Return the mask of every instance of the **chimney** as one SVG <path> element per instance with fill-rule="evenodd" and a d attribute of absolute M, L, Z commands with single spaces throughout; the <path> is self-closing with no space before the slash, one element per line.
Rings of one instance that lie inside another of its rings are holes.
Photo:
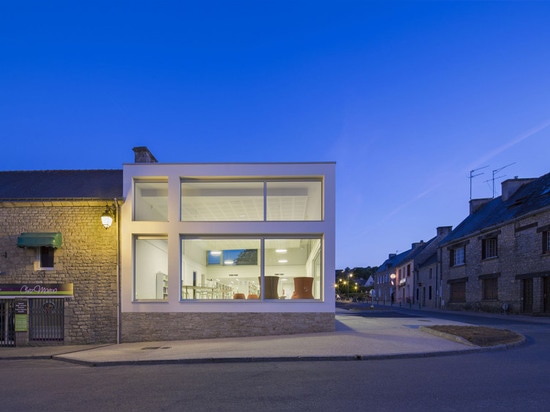
<path fill-rule="evenodd" d="M 452 226 L 439 226 L 441 227 L 437 227 L 437 237 L 440 237 L 445 236 L 451 232 L 452 230 Z"/>
<path fill-rule="evenodd" d="M 388 259 L 391 259 L 396 257 L 397 255 L 394 253 L 390 253 L 388 257 Z"/>
<path fill-rule="evenodd" d="M 513 179 L 509 179 L 501 183 L 502 189 L 502 201 L 505 202 L 512 196 L 513 196 L 520 187 L 535 180 L 534 178 L 520 178 L 516 177 Z"/>
<path fill-rule="evenodd" d="M 158 161 L 146 146 L 141 146 L 137 147 L 134 147 L 133 149 L 135 156 L 135 163 L 157 163 Z"/>
<path fill-rule="evenodd" d="M 415 242 L 411 244 L 411 248 L 414 249 L 418 247 L 423 245 L 424 243 L 424 241 L 422 240 L 419 242 Z"/>
<path fill-rule="evenodd" d="M 469 203 L 470 207 L 470 215 L 471 215 L 478 211 L 482 206 L 486 204 L 492 200 L 492 198 L 482 198 L 480 199 L 471 199 Z"/>

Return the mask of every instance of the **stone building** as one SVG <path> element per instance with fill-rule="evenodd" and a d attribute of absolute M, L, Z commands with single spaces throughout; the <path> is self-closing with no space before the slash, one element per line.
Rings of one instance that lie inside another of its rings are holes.
<path fill-rule="evenodd" d="M 492 199 L 475 199 L 470 202 L 470 214 L 442 241 L 441 254 L 443 289 L 443 304 L 450 309 L 533 314 L 550 314 L 550 173 L 541 177 L 530 179 L 512 179 L 502 182 L 502 196 Z"/>
<path fill-rule="evenodd" d="M 414 266 L 415 292 L 415 300 L 421 307 L 434 308 L 439 308 L 441 301 L 442 282 L 441 261 L 439 251 L 440 244 L 443 240 L 452 230 L 452 226 L 441 226 L 436 229 L 437 233 L 435 237 L 429 240 L 424 247 L 416 257 Z"/>
<path fill-rule="evenodd" d="M 34 344 L 55 343 L 78 344 L 116 341 L 117 303 L 117 231 L 106 231 L 99 220 L 107 205 L 122 197 L 122 170 L 57 171 L 26 171 L 0 172 L 0 345 L 12 346 L 17 338 L 18 344 Z"/>

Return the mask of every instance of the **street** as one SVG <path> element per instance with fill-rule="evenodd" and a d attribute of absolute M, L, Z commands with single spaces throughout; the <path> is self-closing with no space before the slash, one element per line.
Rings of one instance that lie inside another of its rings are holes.
<path fill-rule="evenodd" d="M 375 411 L 470 411 L 483 410 L 514 411 L 544 411 L 550 403 L 550 326 L 527 318 L 522 320 L 473 316 L 467 314 L 402 311 L 393 316 L 439 316 L 470 323 L 510 329 L 525 334 L 528 339 L 525 345 L 512 349 L 448 356 L 368 361 L 264 362 L 138 366 L 88 367 L 52 360 L 5 360 L 0 362 L 3 377 L 0 392 L 0 409 L 12 411 L 179 411 L 241 410 L 276 411 L 370 410 Z"/>

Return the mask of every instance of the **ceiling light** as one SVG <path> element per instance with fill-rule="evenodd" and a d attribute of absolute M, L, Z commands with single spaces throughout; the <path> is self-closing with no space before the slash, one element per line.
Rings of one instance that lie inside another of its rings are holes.
<path fill-rule="evenodd" d="M 213 256 L 219 256 L 221 255 L 221 251 L 214 250 L 209 252 L 211 253 L 210 254 Z"/>
<path fill-rule="evenodd" d="M 287 253 L 287 249 L 276 249 L 275 252 L 278 253 L 282 254 Z"/>
<path fill-rule="evenodd" d="M 286 263 L 289 261 L 285 259 L 281 259 L 277 261 L 279 262 L 277 263 Z"/>

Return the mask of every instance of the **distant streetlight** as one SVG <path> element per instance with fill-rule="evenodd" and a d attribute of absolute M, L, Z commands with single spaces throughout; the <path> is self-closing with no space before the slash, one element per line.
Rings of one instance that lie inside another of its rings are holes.
<path fill-rule="evenodd" d="M 396 275 L 397 274 L 394 273 L 390 274 L 391 283 L 392 287 L 390 289 L 390 295 L 391 303 L 393 306 L 394 298 L 394 292 L 393 287 L 397 288 L 396 284 L 395 283 Z"/>
<path fill-rule="evenodd" d="M 347 284 L 348 282 L 348 287 L 347 296 L 349 300 L 350 290 L 350 278 L 353 277 L 353 273 L 348 273 L 348 279 Z"/>

